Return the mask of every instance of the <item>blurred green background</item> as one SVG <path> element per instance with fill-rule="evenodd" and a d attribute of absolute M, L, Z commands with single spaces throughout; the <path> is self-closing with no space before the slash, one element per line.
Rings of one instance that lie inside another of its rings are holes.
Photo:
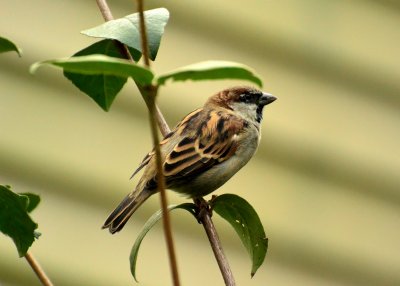
<path fill-rule="evenodd" d="M 171 14 L 154 69 L 158 73 L 198 61 L 213 59 L 237 61 L 253 67 L 265 81 L 264 89 L 280 98 L 265 110 L 261 145 L 254 159 L 216 194 L 235 193 L 247 199 L 259 213 L 270 241 L 266 262 L 250 280 L 250 260 L 236 235 L 224 221 L 213 216 L 238 285 L 400 285 L 400 5 L 398 1 L 381 0 L 219 1 L 199 1 L 146 1 L 146 8 L 167 7 Z M 130 182 L 129 177 L 151 145 L 145 106 L 131 80 L 117 98 L 109 113 L 105 113 L 63 77 L 61 70 L 50 68 L 40 69 L 34 77 L 28 73 L 29 66 L 36 61 L 69 56 L 94 41 L 78 32 L 104 22 L 94 1 L 2 0 L 0 12 L 0 35 L 9 38 L 24 50 L 23 58 L 11 52 L 0 56 L 0 183 L 12 185 L 16 192 L 34 192 L 42 195 L 42 202 L 33 214 L 43 235 L 31 248 L 56 285 L 133 285 L 128 259 L 130 249 L 145 220 L 160 207 L 155 195 L 134 215 L 123 232 L 113 236 L 99 229 L 108 214 L 135 185 L 137 178 Z M 176 211 L 172 217 L 182 285 L 224 285 L 202 227 L 185 212 Z M 212 82 L 170 84 L 160 90 L 159 104 L 171 126 L 190 111 L 202 105 L 208 96 L 219 90 L 243 82 L 220 81 Z M 142 285 L 171 285 L 161 223 L 146 237 L 139 254 L 137 274 Z M 19 258 L 11 240 L 0 235 L 0 285 L 39 285 L 25 261 Z M 135 12 L 134 1 L 109 1 L 115 18 Z M 184 198 L 170 193 L 170 203 L 185 202 Z"/>

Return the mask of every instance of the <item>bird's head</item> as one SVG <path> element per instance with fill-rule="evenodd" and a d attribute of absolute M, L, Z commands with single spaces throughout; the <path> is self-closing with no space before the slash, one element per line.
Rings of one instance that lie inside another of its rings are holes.
<path fill-rule="evenodd" d="M 264 106 L 269 104 L 276 100 L 277 98 L 270 94 L 266 93 L 254 88 L 245 86 L 241 86 L 237 87 L 233 87 L 222 91 L 209 98 L 206 104 L 214 105 L 231 110 L 237 114 L 245 119 L 250 121 L 254 121 L 260 123 L 262 119 L 262 114 Z"/>

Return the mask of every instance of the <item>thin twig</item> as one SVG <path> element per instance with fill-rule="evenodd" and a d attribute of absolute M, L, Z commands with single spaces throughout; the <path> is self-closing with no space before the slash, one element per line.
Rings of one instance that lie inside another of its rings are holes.
<path fill-rule="evenodd" d="M 202 210 L 202 206 L 209 204 L 202 198 L 193 200 L 199 209 L 199 214 L 198 218 L 204 228 L 209 240 L 216 259 L 222 275 L 226 286 L 236 286 L 233 274 L 231 270 L 228 262 L 224 253 L 219 237 L 217 233 L 209 212 Z"/>
<path fill-rule="evenodd" d="M 35 273 L 38 277 L 41 282 L 44 286 L 53 286 L 52 282 L 50 280 L 44 271 L 36 260 L 30 252 L 25 253 L 25 257 L 28 262 Z"/>
<path fill-rule="evenodd" d="M 149 48 L 147 40 L 147 34 L 145 21 L 144 14 L 143 0 L 137 0 L 137 7 L 139 14 L 140 26 L 141 44 L 142 50 L 142 54 L 144 59 L 144 63 L 147 68 L 150 68 L 149 53 Z"/>
<path fill-rule="evenodd" d="M 105 21 L 108 21 L 113 20 L 113 16 L 109 7 L 106 0 L 96 0 L 98 6 Z"/>
<path fill-rule="evenodd" d="M 158 125 L 161 132 L 164 137 L 170 133 L 171 131 L 161 111 L 157 105 L 156 106 L 156 113 Z"/>
<path fill-rule="evenodd" d="M 98 6 L 105 21 L 110 21 L 114 19 L 111 11 L 106 0 L 96 0 Z M 115 45 L 118 47 L 121 52 L 123 56 L 132 62 L 134 62 L 133 58 L 128 49 L 127 46 L 116 40 L 114 40 Z"/>
<path fill-rule="evenodd" d="M 212 220 L 210 216 L 206 214 L 202 217 L 200 219 L 209 239 L 211 246 L 215 256 L 226 286 L 236 286 L 235 282 L 234 277 L 229 265 L 228 261 L 225 257 L 219 238 Z"/>
<path fill-rule="evenodd" d="M 162 215 L 165 236 L 167 247 L 173 284 L 175 286 L 179 286 L 180 284 L 177 262 L 173 238 L 170 216 L 168 209 L 168 203 L 165 188 L 165 180 L 163 172 L 163 162 L 159 142 L 157 126 L 157 117 L 159 111 L 156 107 L 155 102 L 158 88 L 154 86 L 146 86 L 144 89 L 147 100 L 150 118 L 150 122 L 156 159 L 157 171 L 157 185 L 160 196 L 161 206 L 163 213 L 163 217 Z M 144 14 L 143 0 L 137 0 L 137 8 L 139 13 L 142 54 L 144 59 L 145 67 L 150 68 L 149 52 Z"/>
<path fill-rule="evenodd" d="M 165 180 L 162 165 L 163 165 L 160 148 L 158 135 L 157 122 L 156 115 L 157 117 L 154 101 L 157 91 L 156 87 L 154 87 L 148 92 L 148 97 L 153 97 L 149 99 L 149 111 L 151 127 L 154 148 L 156 157 L 157 170 L 157 185 L 160 195 L 162 211 L 163 211 L 163 217 L 162 215 L 165 236 L 167 247 L 169 260 L 170 264 L 173 283 L 174 286 L 180 286 L 179 275 L 177 265 L 177 261 L 176 257 L 174 244 L 173 240 L 171 223 L 170 216 L 168 210 L 168 205 L 166 193 L 165 188 Z"/>

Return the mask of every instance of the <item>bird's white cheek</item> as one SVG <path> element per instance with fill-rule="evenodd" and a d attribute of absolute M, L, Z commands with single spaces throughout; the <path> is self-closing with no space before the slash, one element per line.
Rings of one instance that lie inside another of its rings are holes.
<path fill-rule="evenodd" d="M 241 102 L 237 103 L 234 103 L 232 106 L 236 113 L 245 119 L 252 122 L 255 121 L 257 113 L 257 106 L 254 104 L 248 104 Z"/>

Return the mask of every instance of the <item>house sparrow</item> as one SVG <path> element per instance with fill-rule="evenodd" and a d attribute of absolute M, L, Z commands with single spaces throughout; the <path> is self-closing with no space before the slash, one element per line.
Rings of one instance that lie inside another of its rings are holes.
<path fill-rule="evenodd" d="M 276 100 L 274 96 L 250 87 L 234 87 L 222 91 L 210 97 L 202 108 L 196 110 L 187 115 L 160 143 L 166 187 L 191 198 L 196 198 L 204 196 L 214 191 L 226 182 L 247 163 L 254 154 L 258 146 L 261 136 L 260 123 L 262 119 L 262 113 L 264 106 Z M 146 155 L 142 162 L 132 177 L 144 167 L 144 172 L 134 191 L 127 195 L 114 211 L 109 215 L 102 228 L 108 228 L 111 233 L 119 232 L 131 216 L 144 201 L 157 192 L 157 172 L 154 151 Z"/>

